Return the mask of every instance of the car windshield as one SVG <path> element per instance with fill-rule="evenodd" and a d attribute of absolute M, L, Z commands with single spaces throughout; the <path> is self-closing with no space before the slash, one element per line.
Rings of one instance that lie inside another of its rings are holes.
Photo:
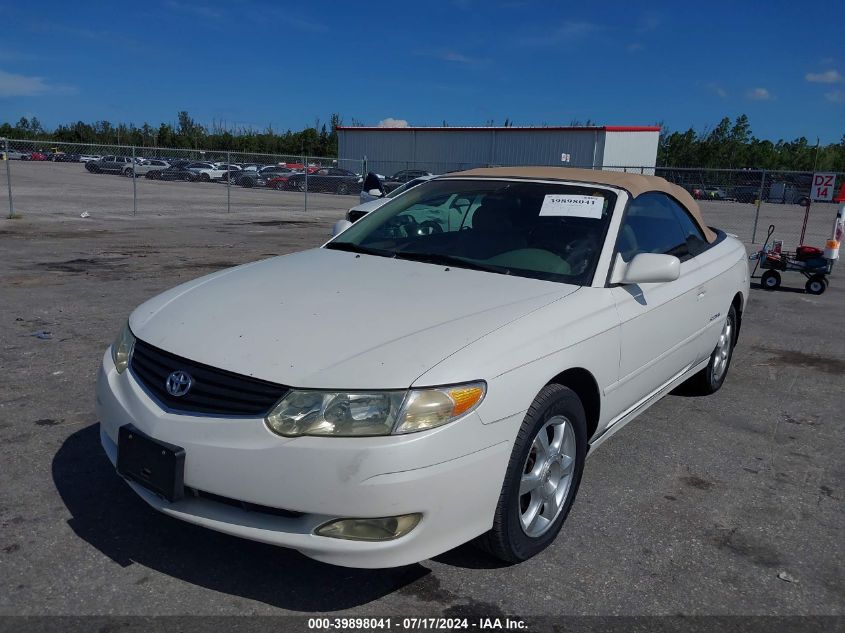
<path fill-rule="evenodd" d="M 588 186 L 485 180 L 442 179 L 420 184 L 359 220 L 328 244 L 326 248 L 539 279 L 583 285 L 591 282 L 617 196 L 611 190 Z"/>

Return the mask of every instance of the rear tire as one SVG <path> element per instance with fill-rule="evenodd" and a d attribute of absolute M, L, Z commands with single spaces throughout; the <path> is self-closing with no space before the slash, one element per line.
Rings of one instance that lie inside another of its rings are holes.
<path fill-rule="evenodd" d="M 587 450 L 587 433 L 586 418 L 581 401 L 573 391 L 562 385 L 548 384 L 537 395 L 527 413 L 517 435 L 494 516 L 493 528 L 475 541 L 478 546 L 494 556 L 508 563 L 517 563 L 532 557 L 547 547 L 554 541 L 566 518 L 579 488 Z"/>
<path fill-rule="evenodd" d="M 768 270 L 761 276 L 761 288 L 768 290 L 774 290 L 780 287 L 781 283 L 781 275 L 776 271 L 772 270 Z"/>
<path fill-rule="evenodd" d="M 347 183 L 340 183 L 337 188 L 336 193 L 339 195 L 347 195 L 349 192 L 349 187 Z"/>
<path fill-rule="evenodd" d="M 254 182 L 251 178 L 243 178 L 240 183 L 242 187 L 248 188 L 252 188 L 253 187 L 255 183 Z"/>
<path fill-rule="evenodd" d="M 738 323 L 735 307 L 731 306 L 721 332 L 716 346 L 711 355 L 708 365 L 684 383 L 684 393 L 695 396 L 703 396 L 712 394 L 719 390 L 725 381 L 732 358 L 732 354 L 737 339 Z"/>
<path fill-rule="evenodd" d="M 205 173 L 201 173 L 198 178 L 200 182 L 208 182 L 210 181 L 210 177 L 209 175 Z"/>
<path fill-rule="evenodd" d="M 815 295 L 820 295 L 824 293 L 827 288 L 828 283 L 823 275 L 813 275 L 806 281 L 805 288 L 807 293 Z"/>

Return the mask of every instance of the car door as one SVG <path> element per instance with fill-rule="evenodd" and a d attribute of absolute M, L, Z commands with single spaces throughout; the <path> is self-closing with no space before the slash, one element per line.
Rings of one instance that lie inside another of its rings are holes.
<path fill-rule="evenodd" d="M 675 211 L 686 237 L 688 248 L 698 264 L 701 273 L 703 294 L 699 292 L 699 310 L 704 320 L 704 329 L 698 338 L 699 360 L 709 358 L 715 347 L 734 295 L 736 291 L 735 278 L 729 274 L 732 266 L 736 260 L 726 260 L 723 249 L 718 243 L 708 244 L 701 229 L 689 213 L 675 202 Z"/>
<path fill-rule="evenodd" d="M 700 302 L 705 293 L 704 277 L 698 262 L 689 250 L 684 232 L 665 193 L 649 192 L 631 201 L 622 223 L 617 243 L 617 257 L 628 263 L 637 253 L 656 253 L 674 255 L 681 260 L 679 278 L 670 282 L 616 285 L 611 291 L 619 315 L 622 341 L 621 346 L 619 380 L 614 386 L 614 400 L 620 411 L 635 406 L 700 361 L 699 335 L 706 325 Z"/>

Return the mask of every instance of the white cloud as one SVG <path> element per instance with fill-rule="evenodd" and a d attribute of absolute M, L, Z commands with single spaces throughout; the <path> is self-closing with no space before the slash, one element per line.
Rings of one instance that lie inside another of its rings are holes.
<path fill-rule="evenodd" d="M 640 19 L 636 30 L 641 33 L 652 31 L 660 27 L 663 21 L 660 15 L 653 13 L 645 13 Z"/>
<path fill-rule="evenodd" d="M 825 99 L 833 103 L 845 103 L 845 91 L 841 90 L 835 90 L 830 92 L 825 93 Z"/>
<path fill-rule="evenodd" d="M 418 50 L 415 54 L 428 57 L 439 60 L 461 65 L 469 68 L 471 67 L 480 68 L 486 65 L 489 60 L 473 57 L 452 49 L 447 49 L 428 49 Z"/>
<path fill-rule="evenodd" d="M 27 97 L 38 96 L 50 93 L 72 94 L 77 91 L 74 87 L 65 85 L 56 85 L 48 84 L 43 77 L 22 75 L 8 72 L 0 69 L 0 98 L 5 97 Z"/>
<path fill-rule="evenodd" d="M 586 21 L 568 20 L 563 22 L 558 26 L 540 32 L 528 33 L 520 37 L 516 38 L 515 42 L 520 45 L 528 47 L 547 47 L 570 44 L 602 31 L 606 28 L 600 24 Z"/>
<path fill-rule="evenodd" d="M 189 13 L 200 17 L 214 20 L 218 20 L 224 17 L 222 12 L 214 7 L 195 2 L 183 2 L 176 0 L 169 0 L 164 4 L 169 8 L 180 12 Z"/>
<path fill-rule="evenodd" d="M 402 128 L 409 127 L 409 124 L 407 120 L 399 119 L 395 119 L 390 117 L 379 121 L 376 127 L 389 128 Z"/>
<path fill-rule="evenodd" d="M 720 84 L 713 82 L 706 84 L 707 89 L 717 96 L 723 99 L 727 98 L 728 94 L 726 90 Z"/>
<path fill-rule="evenodd" d="M 476 62 L 476 60 L 470 57 L 456 51 L 446 50 L 438 53 L 437 56 L 444 61 L 449 61 L 464 64 L 471 64 Z"/>
<path fill-rule="evenodd" d="M 768 89 L 760 87 L 756 87 L 748 91 L 746 95 L 748 99 L 753 100 L 760 101 L 764 101 L 773 100 L 774 96 L 770 93 Z"/>
<path fill-rule="evenodd" d="M 845 79 L 836 69 L 831 69 L 818 73 L 806 73 L 805 78 L 808 82 L 821 83 L 837 83 L 841 82 Z"/>

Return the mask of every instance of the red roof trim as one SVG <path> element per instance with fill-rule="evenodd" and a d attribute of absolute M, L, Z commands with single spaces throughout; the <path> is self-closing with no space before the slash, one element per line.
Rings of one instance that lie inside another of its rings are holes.
<path fill-rule="evenodd" d="M 362 126 L 338 126 L 337 130 L 384 131 L 487 131 L 491 130 L 500 131 L 524 131 L 528 130 L 565 131 L 591 131 L 630 132 L 658 132 L 662 129 L 658 126 L 565 126 L 545 127 L 533 126 L 511 127 L 388 127 Z"/>
<path fill-rule="evenodd" d="M 604 131 L 621 132 L 659 132 L 662 128 L 659 126 L 604 126 Z"/>

